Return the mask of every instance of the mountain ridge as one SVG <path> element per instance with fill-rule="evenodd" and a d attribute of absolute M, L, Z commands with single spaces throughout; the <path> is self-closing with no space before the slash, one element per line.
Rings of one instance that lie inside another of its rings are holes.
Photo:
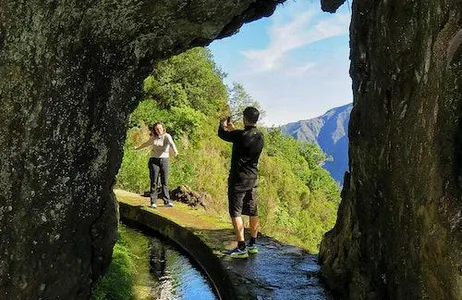
<path fill-rule="evenodd" d="M 329 158 L 323 166 L 340 185 L 343 185 L 343 179 L 344 173 L 348 168 L 348 125 L 352 106 L 352 102 L 329 110 L 321 116 L 289 123 L 285 125 L 280 126 L 282 133 L 292 136 L 297 140 L 310 142 L 318 145 Z"/>

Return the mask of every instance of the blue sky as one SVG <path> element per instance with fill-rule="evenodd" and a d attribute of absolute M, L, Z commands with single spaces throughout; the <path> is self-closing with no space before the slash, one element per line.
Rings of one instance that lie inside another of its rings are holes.
<path fill-rule="evenodd" d="M 289 0 L 279 6 L 271 17 L 262 19 L 243 25 L 239 32 L 231 37 L 214 41 L 209 47 L 218 66 L 228 75 L 225 81 L 229 86 L 233 82 L 240 82 L 252 97 L 259 102 L 266 113 L 263 123 L 268 126 L 285 124 L 291 122 L 308 119 L 322 115 L 329 109 L 352 102 L 351 80 L 349 76 L 349 25 L 351 16 L 349 8 L 346 3 L 334 14 L 325 13 L 321 11 L 319 0 Z"/>

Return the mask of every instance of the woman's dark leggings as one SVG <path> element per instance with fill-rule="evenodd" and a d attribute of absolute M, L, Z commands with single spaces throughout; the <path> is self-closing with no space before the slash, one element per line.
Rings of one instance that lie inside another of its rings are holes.
<path fill-rule="evenodd" d="M 148 165 L 150 176 L 150 194 L 151 204 L 156 202 L 158 195 L 157 189 L 158 185 L 157 185 L 160 174 L 160 178 L 162 190 L 162 199 L 165 205 L 170 202 L 170 199 L 168 187 L 169 163 L 169 158 L 157 158 L 151 157 L 149 160 Z"/>

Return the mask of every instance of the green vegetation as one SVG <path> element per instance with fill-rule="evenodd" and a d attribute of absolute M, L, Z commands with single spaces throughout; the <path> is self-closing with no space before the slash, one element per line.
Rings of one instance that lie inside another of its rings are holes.
<path fill-rule="evenodd" d="M 133 258 L 131 255 L 130 242 L 125 239 L 123 228 L 119 232 L 118 240 L 114 248 L 113 253 L 112 261 L 106 274 L 96 285 L 93 292 L 92 300 L 122 300 L 131 299 L 133 295 L 134 276 L 135 270 L 133 262 Z"/>
<path fill-rule="evenodd" d="M 147 166 L 149 150 L 134 151 L 133 146 L 138 145 L 148 138 L 147 124 L 161 121 L 174 139 L 180 152 L 179 156 L 171 159 L 170 189 L 184 183 L 198 191 L 206 192 L 211 196 L 207 203 L 210 210 L 206 212 L 227 219 L 227 181 L 232 145 L 217 138 L 218 120 L 228 115 L 233 115 L 236 125 L 243 126 L 237 122 L 241 119 L 241 110 L 248 105 L 259 105 L 245 90 L 242 84 L 236 83 L 228 91 L 222 80 L 224 75 L 215 65 L 207 48 L 195 48 L 187 52 L 171 58 L 156 65 L 153 74 L 144 81 L 145 98 L 131 115 L 127 135 L 124 158 L 117 179 L 117 187 L 131 191 L 141 193 L 149 188 L 149 176 Z M 298 142 L 275 129 L 261 128 L 265 135 L 265 146 L 260 162 L 258 196 L 262 231 L 266 234 L 302 247 L 312 252 L 317 252 L 322 235 L 334 225 L 336 213 L 340 198 L 337 184 L 321 166 L 326 157 L 317 146 L 304 142 Z"/>
<path fill-rule="evenodd" d="M 331 228 L 335 222 L 336 214 L 339 202 L 339 193 L 337 184 L 320 165 L 326 157 L 318 147 L 310 143 L 297 141 L 290 137 L 283 135 L 279 130 L 271 129 L 266 132 L 266 147 L 260 164 L 259 205 L 262 227 L 268 234 L 277 238 L 303 247 L 312 252 L 317 252 L 323 234 Z"/>

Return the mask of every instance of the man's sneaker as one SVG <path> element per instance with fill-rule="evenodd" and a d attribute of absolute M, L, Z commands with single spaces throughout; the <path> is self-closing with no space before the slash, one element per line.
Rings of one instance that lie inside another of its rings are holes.
<path fill-rule="evenodd" d="M 240 250 L 237 246 L 236 248 L 228 252 L 228 255 L 232 258 L 248 258 L 249 255 L 248 254 L 247 248 L 241 249 Z"/>
<path fill-rule="evenodd" d="M 173 207 L 174 206 L 172 202 L 169 202 L 165 204 L 165 207 Z"/>
<path fill-rule="evenodd" d="M 157 208 L 157 205 L 155 203 L 151 203 L 149 207 L 153 208 Z"/>
<path fill-rule="evenodd" d="M 252 244 L 254 245 L 247 245 L 248 252 L 251 254 L 257 254 L 258 252 L 258 246 L 257 248 L 256 244 Z"/>

